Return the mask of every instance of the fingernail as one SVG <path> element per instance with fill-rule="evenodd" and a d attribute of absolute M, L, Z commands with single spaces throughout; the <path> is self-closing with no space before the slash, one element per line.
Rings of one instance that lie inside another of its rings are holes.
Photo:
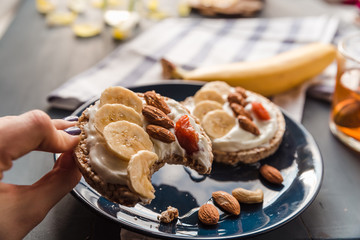
<path fill-rule="evenodd" d="M 65 132 L 71 135 L 80 135 L 81 131 L 82 130 L 78 127 L 74 126 L 75 127 L 70 127 L 66 129 L 64 129 Z"/>
<path fill-rule="evenodd" d="M 68 116 L 62 119 L 65 119 L 63 120 L 70 121 L 78 121 L 78 116 Z"/>

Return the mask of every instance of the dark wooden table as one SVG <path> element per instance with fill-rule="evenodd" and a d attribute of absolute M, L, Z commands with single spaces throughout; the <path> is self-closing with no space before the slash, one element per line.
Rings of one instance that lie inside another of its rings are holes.
<path fill-rule="evenodd" d="M 17 15 L 0 42 L 0 116 L 11 115 L 17 115 L 32 109 L 41 109 L 47 112 L 52 118 L 61 118 L 71 113 L 67 111 L 49 108 L 46 99 L 47 94 L 70 78 L 92 66 L 122 43 L 114 41 L 108 29 L 99 36 L 88 39 L 75 38 L 69 28 L 48 28 L 45 23 L 44 17 L 35 11 L 35 1 L 25 0 L 20 5 Z M 360 154 L 352 151 L 347 148 L 331 135 L 327 125 L 330 105 L 324 102 L 308 98 L 306 104 L 304 113 L 303 124 L 314 137 L 318 144 L 324 160 L 325 172 L 322 187 L 315 201 L 299 216 L 292 221 L 281 227 L 265 234 L 258 236 L 252 239 L 321 239 L 360 238 L 360 230 L 359 226 L 360 218 L 360 191 L 359 187 L 360 179 Z M 93 212 L 69 194 L 53 208 L 43 222 L 24 238 L 30 240 L 47 239 L 119 239 L 121 226 Z M 268 0 L 260 17 L 300 16 L 339 13 L 345 14 L 353 8 L 349 6 L 330 5 L 320 0 L 299 0 L 295 1 L 279 0 Z M 4 181 L 17 184 L 32 184 L 53 167 L 52 153 L 33 152 L 15 161 L 12 169 L 5 173 Z"/>

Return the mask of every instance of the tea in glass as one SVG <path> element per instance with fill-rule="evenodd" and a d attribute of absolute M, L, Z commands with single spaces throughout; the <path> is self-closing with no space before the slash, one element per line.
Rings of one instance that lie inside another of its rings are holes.
<path fill-rule="evenodd" d="M 339 42 L 338 51 L 339 49 L 338 63 L 338 67 L 336 79 L 335 89 L 333 97 L 332 108 L 330 120 L 330 128 L 333 134 L 336 136 L 346 144 L 355 150 L 360 151 L 360 34 L 344 38 Z"/>

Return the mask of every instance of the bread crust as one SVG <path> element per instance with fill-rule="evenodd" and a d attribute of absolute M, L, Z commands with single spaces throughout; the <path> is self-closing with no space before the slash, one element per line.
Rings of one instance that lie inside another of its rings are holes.
<path fill-rule="evenodd" d="M 101 195 L 113 202 L 128 206 L 133 206 L 139 202 L 148 203 L 126 185 L 108 183 L 97 174 L 91 166 L 89 156 L 89 150 L 87 144 L 87 136 L 84 128 L 89 121 L 88 114 L 87 115 L 88 109 L 86 109 L 79 118 L 78 122 L 78 126 L 81 130 L 80 141 L 76 147 L 74 153 L 77 164 L 86 182 Z M 202 174 L 210 174 L 211 168 L 207 169 L 189 156 L 184 157 L 176 154 L 172 154 L 163 159 L 159 159 L 150 169 L 151 175 L 165 165 L 165 163 L 182 165 L 187 166 Z M 211 148 L 211 141 L 202 128 L 200 134 L 204 135 Z M 211 152 L 211 164 L 213 156 Z M 139 94 L 139 98 L 144 95 Z M 198 120 L 194 117 L 196 121 Z"/>

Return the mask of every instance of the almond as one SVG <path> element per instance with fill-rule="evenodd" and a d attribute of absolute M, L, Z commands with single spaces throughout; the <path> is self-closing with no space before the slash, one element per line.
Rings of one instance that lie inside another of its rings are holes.
<path fill-rule="evenodd" d="M 268 181 L 274 184 L 282 184 L 283 180 L 283 178 L 279 170 L 269 165 L 265 164 L 260 169 L 260 174 Z"/>
<path fill-rule="evenodd" d="M 240 115 L 238 116 L 237 117 L 238 121 L 241 128 L 257 136 L 260 135 L 260 132 L 256 125 L 248 118 L 246 116 Z"/>
<path fill-rule="evenodd" d="M 214 225 L 218 223 L 219 219 L 219 213 L 215 206 L 211 204 L 205 204 L 201 206 L 198 212 L 198 217 L 201 222 L 207 225 Z"/>
<path fill-rule="evenodd" d="M 153 138 L 161 141 L 166 143 L 170 143 L 175 141 L 175 136 L 172 132 L 167 129 L 160 126 L 154 125 L 149 125 L 147 126 L 146 127 L 146 132 Z"/>
<path fill-rule="evenodd" d="M 164 99 L 154 91 L 148 91 L 144 93 L 144 98 L 147 104 L 155 107 L 161 110 L 166 114 L 169 114 L 171 111 L 169 107 L 166 103 Z"/>
<path fill-rule="evenodd" d="M 161 221 L 159 222 L 169 223 L 173 221 L 174 219 L 178 218 L 179 214 L 178 209 L 171 206 L 168 206 L 167 210 L 161 213 L 162 214 L 158 216 L 158 219 Z"/>
<path fill-rule="evenodd" d="M 235 92 L 236 92 L 242 95 L 242 97 L 246 99 L 247 97 L 246 90 L 243 88 L 239 86 L 238 86 L 236 87 L 235 88 Z"/>
<path fill-rule="evenodd" d="M 246 101 L 241 94 L 234 92 L 236 93 L 231 93 L 229 94 L 227 99 L 230 104 L 232 103 L 236 103 L 241 105 L 244 106 L 246 105 Z"/>
<path fill-rule="evenodd" d="M 253 119 L 250 113 L 246 111 L 244 107 L 242 105 L 235 103 L 231 103 L 230 106 L 232 110 L 236 117 L 240 115 L 244 116 L 250 119 L 250 120 L 254 120 Z"/>
<path fill-rule="evenodd" d="M 142 113 L 146 120 L 151 124 L 153 124 L 161 126 L 167 129 L 175 127 L 174 126 L 174 122 L 161 110 L 153 106 L 149 105 L 145 105 L 142 110 Z"/>
<path fill-rule="evenodd" d="M 240 213 L 240 205 L 238 201 L 235 197 L 228 193 L 223 191 L 212 192 L 212 196 L 216 204 L 223 210 L 231 214 L 235 215 L 239 215 Z"/>

